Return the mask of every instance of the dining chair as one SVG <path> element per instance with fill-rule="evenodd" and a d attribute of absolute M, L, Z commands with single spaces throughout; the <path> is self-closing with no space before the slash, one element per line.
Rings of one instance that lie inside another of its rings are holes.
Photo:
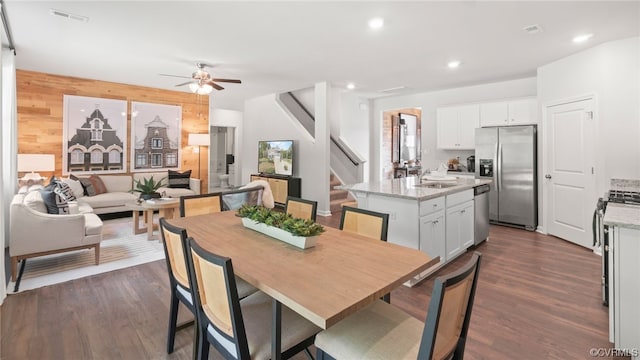
<path fill-rule="evenodd" d="M 304 199 L 296 197 L 288 196 L 286 202 L 285 209 L 285 213 L 290 214 L 294 217 L 299 218 L 305 219 L 309 219 L 315 222 L 316 220 L 317 205 L 317 201 L 309 200 Z"/>
<path fill-rule="evenodd" d="M 387 241 L 389 214 L 348 206 L 344 206 L 342 209 L 342 213 L 340 223 L 340 229 L 344 231 L 355 233 L 375 239 Z"/>
<path fill-rule="evenodd" d="M 187 233 L 186 229 L 174 226 L 167 222 L 166 218 L 160 218 L 159 222 L 169 277 L 171 296 L 169 320 L 167 343 L 167 353 L 173 353 L 175 335 L 177 331 L 187 327 L 193 323 L 193 320 L 177 326 L 177 319 L 179 303 L 182 303 L 196 316 L 190 285 L 187 264 L 186 266 Z M 257 291 L 257 289 L 242 279 L 238 279 L 238 293 L 241 298 L 245 297 Z"/>
<path fill-rule="evenodd" d="M 220 212 L 222 211 L 221 192 L 209 193 L 205 194 L 181 196 L 180 199 L 180 217 L 199 215 Z"/>
<path fill-rule="evenodd" d="M 475 252 L 469 262 L 459 269 L 445 276 L 436 278 L 434 285 L 426 319 L 424 323 L 394 306 L 381 301 L 377 301 L 317 335 L 315 343 L 317 350 L 316 360 L 337 359 L 362 359 L 366 358 L 387 359 L 417 359 L 421 360 L 442 359 L 463 359 L 465 346 L 478 278 L 481 253 Z"/>
<path fill-rule="evenodd" d="M 389 214 L 377 212 L 349 206 L 343 206 L 340 224 L 340 228 L 341 230 L 358 234 L 377 240 L 387 241 L 388 226 Z M 382 299 L 386 302 L 390 304 L 390 294 L 385 294 Z"/>
<path fill-rule="evenodd" d="M 216 255 L 202 248 L 193 238 L 189 238 L 187 255 L 199 326 L 197 343 L 199 359 L 208 359 L 210 344 L 226 359 L 270 359 L 272 346 L 271 342 L 272 298 L 260 291 L 240 300 L 238 295 L 232 263 L 232 259 Z M 283 305 L 281 309 L 281 339 L 282 359 L 287 359 L 304 350 L 308 352 L 307 347 L 312 345 L 316 334 L 320 331 L 318 327 Z"/>
<path fill-rule="evenodd" d="M 187 233 L 186 229 L 174 226 L 168 223 L 164 218 L 160 218 L 159 222 L 169 277 L 171 297 L 167 342 L 167 353 L 169 354 L 173 352 L 176 331 L 186 327 L 193 322 L 188 322 L 179 326 L 177 324 L 178 307 L 181 302 L 196 316 L 196 311 L 193 302 L 189 284 L 189 277 L 187 271 L 185 252 L 184 251 L 187 237 Z"/>

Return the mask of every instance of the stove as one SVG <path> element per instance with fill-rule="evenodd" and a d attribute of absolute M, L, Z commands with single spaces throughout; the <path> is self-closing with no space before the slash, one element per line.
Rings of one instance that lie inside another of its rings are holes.
<path fill-rule="evenodd" d="M 614 190 L 610 190 L 607 195 L 607 201 L 613 203 L 617 203 L 635 205 L 640 205 L 640 192 L 636 191 Z"/>

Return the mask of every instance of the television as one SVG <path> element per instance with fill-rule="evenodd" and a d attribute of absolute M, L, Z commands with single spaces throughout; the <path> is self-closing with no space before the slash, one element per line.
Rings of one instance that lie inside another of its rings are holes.
<path fill-rule="evenodd" d="M 259 141 L 258 146 L 258 172 L 262 174 L 272 174 L 286 176 L 293 176 L 294 144 L 293 140 L 270 140 L 268 141 Z"/>

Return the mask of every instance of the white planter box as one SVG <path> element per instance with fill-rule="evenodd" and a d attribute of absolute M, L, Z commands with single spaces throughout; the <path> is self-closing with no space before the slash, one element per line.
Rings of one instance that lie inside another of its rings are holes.
<path fill-rule="evenodd" d="M 308 237 L 296 236 L 284 230 L 248 219 L 249 218 L 242 218 L 242 224 L 246 227 L 282 241 L 302 249 L 306 249 L 315 246 L 318 236 Z"/>

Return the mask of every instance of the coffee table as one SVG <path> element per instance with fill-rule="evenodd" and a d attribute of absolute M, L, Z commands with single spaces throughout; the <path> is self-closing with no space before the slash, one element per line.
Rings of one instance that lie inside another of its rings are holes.
<path fill-rule="evenodd" d="M 167 199 L 155 199 L 148 201 L 144 201 L 140 203 L 135 202 L 127 203 L 126 206 L 133 211 L 133 230 L 134 234 L 138 234 L 146 232 L 148 240 L 153 240 L 153 231 L 158 228 L 158 224 L 153 224 L 153 214 L 154 210 L 159 210 L 159 217 L 164 217 L 168 219 L 174 219 L 175 210 L 179 208 L 179 199 L 169 198 Z M 143 212 L 143 223 L 146 226 L 140 226 L 139 212 Z"/>

